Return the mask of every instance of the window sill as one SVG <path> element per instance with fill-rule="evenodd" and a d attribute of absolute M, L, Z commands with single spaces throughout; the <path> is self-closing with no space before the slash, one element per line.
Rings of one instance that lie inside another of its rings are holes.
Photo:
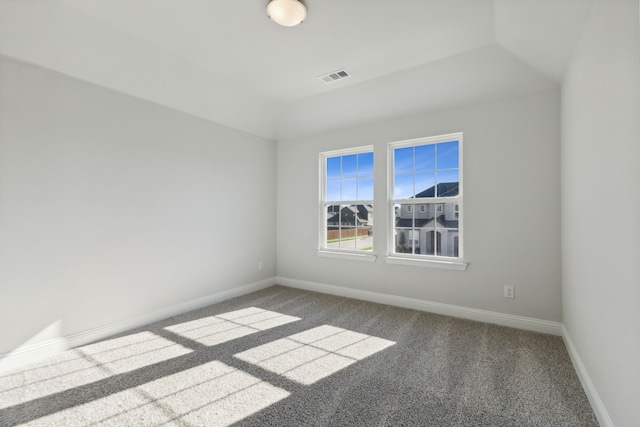
<path fill-rule="evenodd" d="M 345 259 L 362 261 L 373 262 L 375 261 L 377 257 L 375 254 L 361 253 L 356 253 L 342 252 L 322 250 L 317 251 L 318 256 L 330 258 Z"/>
<path fill-rule="evenodd" d="M 434 259 L 422 259 L 405 257 L 395 256 L 386 256 L 386 262 L 392 264 L 408 265 L 422 267 L 436 268 L 465 271 L 469 263 L 462 261 L 438 260 Z"/>

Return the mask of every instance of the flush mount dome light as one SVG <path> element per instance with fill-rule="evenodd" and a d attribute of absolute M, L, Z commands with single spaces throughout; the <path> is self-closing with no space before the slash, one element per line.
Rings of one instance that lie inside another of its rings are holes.
<path fill-rule="evenodd" d="M 271 0 L 267 7 L 267 13 L 268 17 L 280 25 L 287 27 L 291 27 L 300 24 L 306 19 L 307 13 L 305 6 L 299 0 Z"/>

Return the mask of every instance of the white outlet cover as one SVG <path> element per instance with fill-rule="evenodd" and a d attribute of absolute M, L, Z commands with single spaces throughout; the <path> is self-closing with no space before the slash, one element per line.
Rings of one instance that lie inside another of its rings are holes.
<path fill-rule="evenodd" d="M 514 297 L 514 287 L 512 286 L 504 286 L 504 297 L 513 299 Z"/>

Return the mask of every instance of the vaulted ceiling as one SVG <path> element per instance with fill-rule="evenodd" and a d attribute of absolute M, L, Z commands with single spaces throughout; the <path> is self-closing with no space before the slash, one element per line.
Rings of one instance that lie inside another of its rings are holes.
<path fill-rule="evenodd" d="M 283 28 L 268 19 L 265 12 L 267 0 L 3 0 L 0 4 L 0 54 L 43 67 L 270 139 L 284 139 L 394 116 L 469 104 L 558 86 L 592 4 L 590 0 L 305 0 L 309 18 L 297 27 Z M 353 76 L 327 85 L 317 77 L 344 67 Z"/>

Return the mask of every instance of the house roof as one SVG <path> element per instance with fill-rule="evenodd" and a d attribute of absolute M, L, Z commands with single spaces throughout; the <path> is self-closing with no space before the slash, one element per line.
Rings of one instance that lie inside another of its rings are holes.
<path fill-rule="evenodd" d="M 591 7 L 593 0 L 432 0 L 393 2 L 378 0 L 304 0 L 309 12 L 305 23 L 293 28 L 280 27 L 266 17 L 266 2 L 178 0 L 97 0 L 89 1 L 0 1 L 0 54 L 254 134 L 273 139 L 287 139 L 365 122 L 480 102 L 558 86 Z M 344 68 L 353 76 L 327 85 L 317 77 Z"/>
<path fill-rule="evenodd" d="M 397 218 L 396 223 L 396 227 L 411 228 L 434 227 L 434 221 L 437 221 L 438 228 L 442 228 L 457 229 L 459 225 L 459 220 L 445 220 L 444 215 L 439 215 L 436 219 L 432 218 L 424 219 L 416 218 L 415 220 L 410 218 Z"/>
<path fill-rule="evenodd" d="M 423 219 L 416 218 L 415 220 L 411 218 L 397 218 L 396 221 L 396 227 L 409 228 L 419 228 L 423 227 L 426 223 L 430 221 L 430 219 L 421 218 Z"/>
<path fill-rule="evenodd" d="M 448 197 L 457 195 L 459 192 L 459 182 L 452 182 L 448 183 L 440 183 L 425 190 L 415 195 L 416 198 L 431 198 L 436 197 L 436 186 L 437 188 L 437 197 Z"/>
<path fill-rule="evenodd" d="M 355 215 L 356 211 L 354 209 L 352 205 L 345 206 L 340 210 L 340 214 L 343 222 L 346 221 L 347 216 L 351 216 L 356 217 L 358 222 L 367 222 L 369 219 L 368 215 L 372 212 L 372 205 L 363 205 L 359 204 L 361 205 L 356 205 L 357 215 Z M 327 222 L 333 224 L 337 223 L 339 220 L 338 213 L 338 209 L 340 205 L 332 205 L 327 208 Z"/>

